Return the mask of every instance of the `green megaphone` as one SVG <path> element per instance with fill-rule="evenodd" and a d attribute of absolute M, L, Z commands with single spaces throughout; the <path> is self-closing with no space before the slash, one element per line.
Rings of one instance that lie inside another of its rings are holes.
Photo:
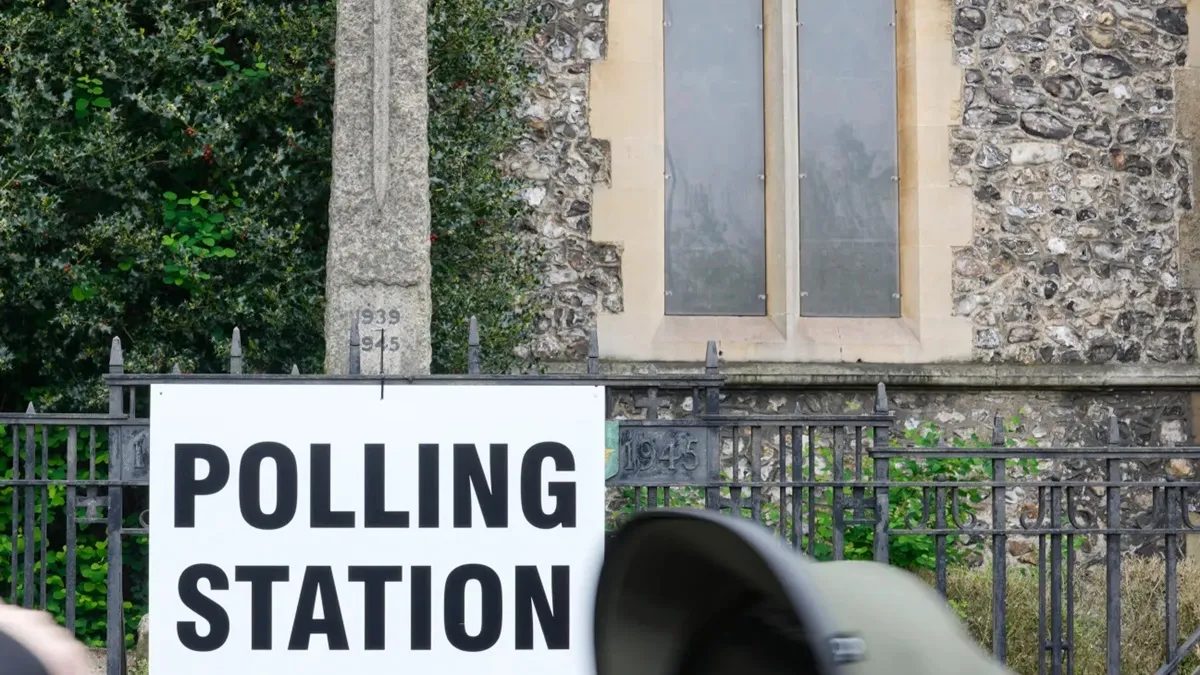
<path fill-rule="evenodd" d="M 915 576 L 884 564 L 854 561 L 817 563 L 787 548 L 784 542 L 758 523 L 709 511 L 664 509 L 643 513 L 627 522 L 608 543 L 598 585 L 594 621 L 595 654 L 598 675 L 702 675 L 724 673 L 843 675 L 1012 675 L 975 644 L 941 596 Z"/>

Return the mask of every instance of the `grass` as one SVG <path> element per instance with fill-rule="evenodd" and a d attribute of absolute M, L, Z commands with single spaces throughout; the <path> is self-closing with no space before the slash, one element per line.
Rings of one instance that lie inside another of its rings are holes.
<path fill-rule="evenodd" d="M 1165 568 L 1162 558 L 1128 557 L 1123 560 L 1121 586 L 1122 656 L 1121 673 L 1153 673 L 1165 663 Z M 1008 667 L 1020 675 L 1036 675 L 1038 671 L 1038 577 L 1036 567 L 1010 567 L 1006 594 Z M 1077 570 L 1075 581 L 1075 675 L 1101 675 L 1105 673 L 1105 652 L 1106 636 L 1104 567 Z M 959 569 L 948 572 L 947 597 L 977 641 L 991 651 L 992 581 L 990 568 Z M 1180 561 L 1178 572 L 1178 640 L 1183 641 L 1200 626 L 1200 561 Z M 1178 672 L 1189 673 L 1200 664 L 1200 650 L 1195 650 Z M 1050 612 L 1047 599 L 1047 635 L 1049 631 Z M 932 583 L 932 575 L 922 574 L 926 581 Z M 1047 573 L 1047 596 L 1050 585 Z"/>

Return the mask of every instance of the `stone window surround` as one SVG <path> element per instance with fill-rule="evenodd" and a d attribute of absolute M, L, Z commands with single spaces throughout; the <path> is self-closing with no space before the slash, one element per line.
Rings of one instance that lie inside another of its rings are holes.
<path fill-rule="evenodd" d="M 590 79 L 590 121 L 593 137 L 607 141 L 611 151 L 611 179 L 594 189 L 592 240 L 617 245 L 622 250 L 623 313 L 598 313 L 601 358 L 619 361 L 695 361 L 703 358 L 705 342 L 718 339 L 723 359 L 729 362 L 836 362 L 921 363 L 969 360 L 972 353 L 972 329 L 968 319 L 954 316 L 951 289 L 953 247 L 968 245 L 972 235 L 973 205 L 970 189 L 951 184 L 949 128 L 961 118 L 959 108 L 963 81 L 951 41 L 953 5 L 942 0 L 897 0 L 897 53 L 899 71 L 901 318 L 814 318 L 799 315 L 799 239 L 795 1 L 764 0 L 764 31 L 766 79 L 768 307 L 766 317 L 696 317 L 664 315 L 665 254 L 663 91 L 663 8 L 660 0 L 613 0 L 608 7 L 608 53 L 604 60 L 593 64 Z"/>

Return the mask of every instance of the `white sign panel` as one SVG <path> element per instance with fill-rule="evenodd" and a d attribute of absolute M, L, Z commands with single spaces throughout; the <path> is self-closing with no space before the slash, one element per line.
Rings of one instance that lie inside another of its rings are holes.
<path fill-rule="evenodd" d="M 583 675 L 593 671 L 591 636 L 593 594 L 604 545 L 604 391 L 600 386 L 392 386 L 381 392 L 380 384 L 165 384 L 152 387 L 150 542 L 151 671 L 176 675 L 259 673 L 319 674 L 396 672 Z"/>

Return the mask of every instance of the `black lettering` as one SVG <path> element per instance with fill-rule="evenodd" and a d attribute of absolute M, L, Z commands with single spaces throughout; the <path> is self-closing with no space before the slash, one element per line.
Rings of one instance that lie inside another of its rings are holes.
<path fill-rule="evenodd" d="M 551 594 L 553 602 L 549 600 L 536 566 L 517 566 L 515 574 L 516 624 L 516 650 L 533 650 L 533 616 L 535 612 L 548 648 L 554 650 L 568 649 L 570 645 L 570 570 L 568 566 L 556 565 L 551 568 Z"/>
<path fill-rule="evenodd" d="M 575 471 L 574 454 L 565 446 L 556 442 L 541 442 L 532 446 L 524 455 L 521 468 L 521 501 L 523 514 L 529 524 L 540 529 L 551 529 L 557 526 L 568 528 L 576 527 L 577 496 L 575 482 L 551 481 L 548 486 L 549 495 L 555 498 L 555 509 L 550 513 L 544 512 L 541 497 L 542 469 L 544 459 L 553 459 L 555 471 Z"/>
<path fill-rule="evenodd" d="M 272 621 L 273 583 L 287 581 L 289 577 L 289 568 L 285 566 L 236 566 L 235 571 L 235 581 L 251 583 L 251 650 L 270 650 L 272 646 Z"/>
<path fill-rule="evenodd" d="M 390 581 L 398 582 L 402 581 L 402 566 L 350 566 L 348 570 L 350 581 L 364 583 L 364 649 L 369 650 L 385 650 L 386 636 L 385 632 L 386 622 L 386 591 L 385 584 Z"/>
<path fill-rule="evenodd" d="M 472 488 L 479 504 L 485 526 L 491 528 L 504 528 L 508 526 L 508 486 L 507 457 L 508 449 L 506 444 L 490 444 L 490 487 L 484 472 L 475 444 L 453 444 L 454 456 L 452 496 L 453 502 L 453 527 L 458 528 L 469 528 L 472 524 L 471 498 L 469 492 Z"/>
<path fill-rule="evenodd" d="M 431 566 L 413 566 L 412 570 L 410 619 L 411 623 L 411 639 L 410 650 L 431 650 L 432 581 Z"/>
<path fill-rule="evenodd" d="M 503 599 L 500 579 L 496 572 L 487 566 L 479 564 L 467 564 L 455 568 L 447 577 L 444 596 L 444 626 L 448 642 L 460 651 L 473 652 L 485 651 L 495 645 L 501 635 L 503 612 Z M 481 624 L 479 634 L 471 637 L 465 630 L 465 587 L 470 580 L 480 583 L 482 597 L 481 608 Z"/>
<path fill-rule="evenodd" d="M 329 651 L 349 650 L 348 640 L 331 567 L 327 566 L 307 566 L 303 578 L 288 646 L 289 650 L 308 650 L 312 635 L 317 634 L 326 634 Z M 318 620 L 315 616 L 318 596 L 320 596 L 323 618 Z"/>
<path fill-rule="evenodd" d="M 289 448 L 277 442 L 261 442 L 250 446 L 242 456 L 239 472 L 239 503 L 242 516 L 246 523 L 258 529 L 269 530 L 279 529 L 289 524 L 295 516 L 298 502 L 298 470 L 295 456 Z M 265 459 L 272 459 L 276 467 L 276 502 L 274 511 L 270 514 L 263 512 L 261 502 L 261 482 L 262 464 Z"/>
<path fill-rule="evenodd" d="M 418 519 L 420 528 L 439 528 L 439 446 L 435 444 L 419 444 L 418 471 Z"/>
<path fill-rule="evenodd" d="M 387 511 L 385 504 L 385 446 L 381 444 L 367 444 L 365 448 L 364 495 L 365 506 L 364 523 L 365 528 L 409 528 L 409 513 L 405 511 Z M 351 513 L 351 524 L 354 517 Z"/>
<path fill-rule="evenodd" d="M 207 635 L 201 636 L 197 629 L 198 624 L 194 621 L 183 621 L 177 622 L 176 630 L 180 643 L 189 650 L 200 652 L 210 652 L 221 648 L 228 639 L 230 631 L 230 623 L 228 615 L 222 606 L 199 590 L 199 580 L 208 580 L 211 591 L 224 591 L 229 589 L 229 578 L 219 567 L 209 564 L 195 564 L 186 568 L 181 574 L 178 581 L 178 594 L 182 603 L 206 621 L 210 627 Z"/>
<path fill-rule="evenodd" d="M 311 444 L 310 467 L 310 522 L 312 528 L 353 528 L 355 524 L 355 514 L 351 511 L 333 511 L 331 504 L 331 448 L 329 444 Z"/>
<path fill-rule="evenodd" d="M 174 512 L 175 526 L 179 528 L 193 528 L 195 524 L 196 497 L 203 495 L 214 495 L 226 486 L 230 476 L 230 466 L 228 457 L 224 450 L 217 446 L 206 444 L 175 444 L 174 499 Z M 209 467 L 204 479 L 197 479 L 197 461 L 203 459 Z"/>

